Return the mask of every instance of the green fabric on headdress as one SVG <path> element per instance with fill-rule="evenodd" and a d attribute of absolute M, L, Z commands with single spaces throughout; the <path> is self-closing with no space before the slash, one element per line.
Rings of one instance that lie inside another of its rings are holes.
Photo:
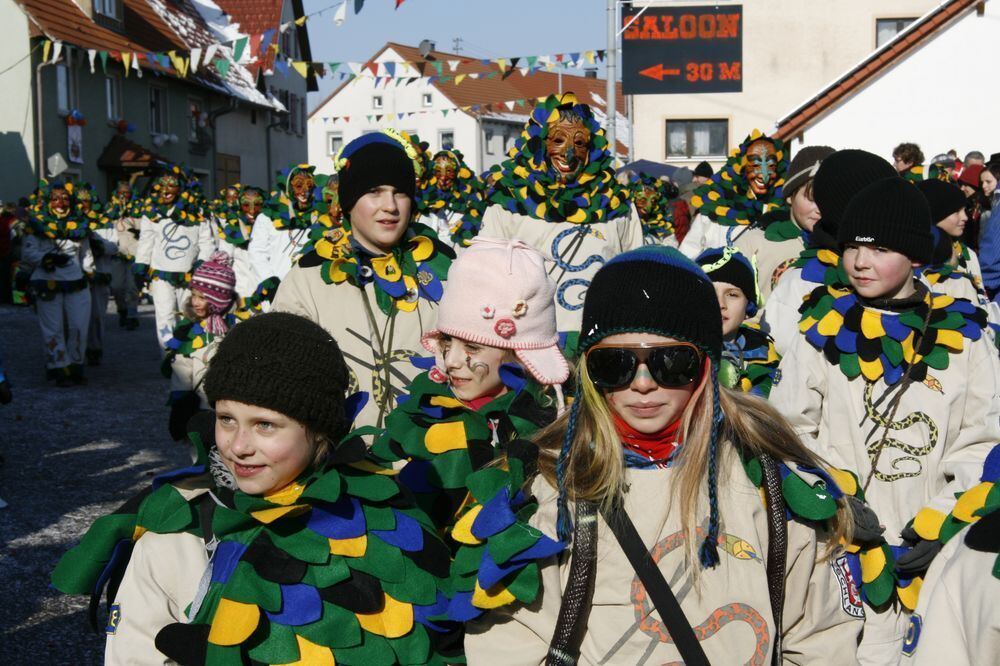
<path fill-rule="evenodd" d="M 773 384 L 774 376 L 781 359 L 774 346 L 773 340 L 756 325 L 745 323 L 740 326 L 733 340 L 724 341 L 722 359 L 719 369 L 719 383 L 727 388 L 768 398 Z"/>
<path fill-rule="evenodd" d="M 54 240 L 67 240 L 82 241 L 89 234 L 89 222 L 80 219 L 75 196 L 76 185 L 71 182 L 53 182 L 41 180 L 37 191 L 29 197 L 28 221 L 25 227 L 25 232 Z M 57 217 L 49 210 L 49 198 L 53 189 L 65 189 L 70 195 L 69 211 L 65 217 Z"/>
<path fill-rule="evenodd" d="M 133 217 L 137 217 L 141 214 L 137 212 L 138 202 L 137 196 L 135 190 L 130 186 L 131 195 L 128 202 L 124 202 L 118 197 L 117 190 L 112 194 L 111 198 L 104 207 L 102 214 L 104 219 L 103 224 L 109 225 L 122 218 Z"/>
<path fill-rule="evenodd" d="M 326 211 L 326 207 L 322 199 L 321 193 L 327 177 L 321 174 L 316 174 L 314 165 L 301 164 L 292 167 L 278 177 L 277 188 L 264 203 L 263 213 L 269 218 L 276 229 L 312 229 L 318 226 L 328 228 L 333 226 Z M 296 208 L 291 188 L 291 182 L 294 176 L 301 172 L 307 173 L 314 178 L 314 186 L 309 207 L 303 210 Z"/>
<path fill-rule="evenodd" d="M 630 209 L 629 192 L 615 180 L 612 157 L 604 130 L 596 121 L 589 106 L 579 103 L 571 92 L 561 96 L 551 95 L 535 107 L 527 124 L 511 150 L 509 159 L 493 168 L 487 178 L 487 202 L 501 206 L 507 211 L 549 222 L 567 222 L 582 224 L 604 222 L 629 215 Z M 547 159 L 545 142 L 550 124 L 557 122 L 562 112 L 569 112 L 582 118 L 592 135 L 587 165 L 572 183 L 560 183 Z"/>
<path fill-rule="evenodd" d="M 199 183 L 194 174 L 188 168 L 178 165 L 173 165 L 165 172 L 160 174 L 154 179 L 150 193 L 144 200 L 137 205 L 137 214 L 146 216 L 149 220 L 155 223 L 162 218 L 170 218 L 176 224 L 182 226 L 197 226 L 203 221 L 207 205 Z M 168 176 L 178 179 L 180 190 L 177 198 L 173 204 L 167 205 L 158 203 L 159 191 L 161 187 L 161 179 Z"/>
<path fill-rule="evenodd" d="M 640 172 L 632 175 L 628 186 L 631 192 L 630 197 L 633 201 L 637 200 L 644 188 L 652 188 L 656 193 L 652 200 L 652 205 L 641 222 L 644 237 L 655 239 L 660 241 L 673 235 L 675 231 L 673 225 L 673 208 L 667 196 L 665 184 L 661 179 Z"/>
<path fill-rule="evenodd" d="M 255 219 L 246 220 L 238 202 L 236 206 L 223 206 L 214 209 L 221 222 L 219 232 L 220 239 L 235 247 L 244 249 L 248 248 Z M 262 200 L 267 200 L 264 191 L 259 188 L 251 186 L 239 186 L 239 198 L 245 193 L 252 192 L 258 193 Z M 246 226 L 246 232 L 243 231 Z"/>
<path fill-rule="evenodd" d="M 451 240 L 456 245 L 466 246 L 478 233 L 486 206 L 484 184 L 465 162 L 463 153 L 456 149 L 439 151 L 432 159 L 429 176 L 417 190 L 416 210 L 418 214 L 429 216 L 447 216 L 448 212 L 462 215 L 460 222 L 453 226 Z M 456 163 L 456 176 L 449 190 L 442 190 L 433 169 L 433 161 L 442 155 L 447 155 Z"/>
<path fill-rule="evenodd" d="M 725 164 L 709 181 L 695 190 L 691 200 L 691 207 L 698 214 L 703 214 L 715 223 L 727 226 L 736 226 L 752 224 L 769 211 L 787 206 L 782 195 L 782 186 L 788 170 L 789 162 L 782 140 L 771 138 L 755 129 L 732 154 Z M 771 185 L 768 193 L 762 198 L 758 199 L 743 174 L 743 170 L 746 165 L 746 151 L 753 142 L 762 139 L 770 142 L 775 146 L 777 160 L 776 179 Z"/>

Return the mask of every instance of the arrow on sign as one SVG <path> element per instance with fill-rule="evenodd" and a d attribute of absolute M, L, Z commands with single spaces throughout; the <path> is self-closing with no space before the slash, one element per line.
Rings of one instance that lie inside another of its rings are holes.
<path fill-rule="evenodd" d="M 665 76 L 677 76 L 681 74 L 680 69 L 666 69 L 662 64 L 658 64 L 640 71 L 639 74 L 660 81 L 662 81 Z"/>

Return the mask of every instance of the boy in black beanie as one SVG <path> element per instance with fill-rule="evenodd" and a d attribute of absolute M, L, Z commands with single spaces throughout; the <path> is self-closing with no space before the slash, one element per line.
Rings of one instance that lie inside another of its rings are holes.
<path fill-rule="evenodd" d="M 847 280 L 840 266 L 840 249 L 837 239 L 839 225 L 845 210 L 853 197 L 867 185 L 879 179 L 898 176 L 891 164 L 883 158 L 863 150 L 847 149 L 838 151 L 824 158 L 818 168 L 813 181 L 813 197 L 819 209 L 820 219 L 804 238 L 805 248 L 794 263 L 781 276 L 768 299 L 760 319 L 762 328 L 772 336 L 778 352 L 784 356 L 792 345 L 797 333 L 798 312 L 804 298 L 819 284 L 842 286 Z"/>
<path fill-rule="evenodd" d="M 299 314 L 323 326 L 340 343 L 352 375 L 352 386 L 372 395 L 357 420 L 358 426 L 380 426 L 408 384 L 421 370 L 409 361 L 420 354 L 422 334 L 434 328 L 437 304 L 454 254 L 429 227 L 413 223 L 417 153 L 407 135 L 388 130 L 362 136 L 345 146 L 338 158 L 339 194 L 343 210 L 343 228 L 331 229 L 283 280 L 274 301 L 274 309 Z"/>
<path fill-rule="evenodd" d="M 919 272 L 935 292 L 966 299 L 985 307 L 989 300 L 983 285 L 982 272 L 977 254 L 961 240 L 967 222 L 966 199 L 961 190 L 954 184 L 938 180 L 926 180 L 917 183 L 917 187 L 926 198 L 930 206 L 934 225 L 931 230 L 935 238 L 935 250 L 933 260 Z"/>
<path fill-rule="evenodd" d="M 935 294 L 914 277 L 914 268 L 930 260 L 933 248 L 930 207 L 918 189 L 896 175 L 865 186 L 848 204 L 838 225 L 845 284 L 817 286 L 801 307 L 800 333 L 780 364 L 770 400 L 791 422 L 807 446 L 836 466 L 856 471 L 868 501 L 886 527 L 885 539 L 897 549 L 898 604 L 869 610 L 858 659 L 864 664 L 896 663 L 908 621 L 906 610 L 914 607 L 921 577 L 938 550 L 942 524 L 955 503 L 955 493 L 977 485 L 984 459 L 1000 436 L 1000 402 L 996 352 L 983 334 L 986 313 L 969 301 Z"/>

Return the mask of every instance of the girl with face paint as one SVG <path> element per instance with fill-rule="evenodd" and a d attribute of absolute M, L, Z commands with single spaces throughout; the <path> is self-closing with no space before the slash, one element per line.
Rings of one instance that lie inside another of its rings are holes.
<path fill-rule="evenodd" d="M 509 441 L 529 436 L 554 419 L 561 400 L 558 386 L 568 378 L 569 368 L 557 346 L 553 297 L 555 286 L 545 273 L 543 256 L 522 242 L 474 239 L 453 265 L 440 307 L 436 328 L 423 336 L 423 346 L 434 354 L 434 366 L 414 379 L 409 388 L 410 398 L 387 417 L 385 429 L 376 440 L 372 451 L 387 462 L 408 461 L 400 474 L 440 530 L 450 530 L 466 492 L 465 477 L 503 453 Z"/>

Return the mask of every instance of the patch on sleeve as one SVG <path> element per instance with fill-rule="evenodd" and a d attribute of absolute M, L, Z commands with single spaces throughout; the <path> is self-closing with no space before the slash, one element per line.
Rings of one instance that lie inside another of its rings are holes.
<path fill-rule="evenodd" d="M 902 650 L 904 656 L 909 657 L 913 656 L 917 648 L 922 628 L 922 617 L 915 613 L 911 615 L 908 628 L 904 640 Z"/>
<path fill-rule="evenodd" d="M 774 371 L 772 379 L 772 388 L 777 386 L 781 382 L 782 376 L 780 368 Z"/>
<path fill-rule="evenodd" d="M 847 614 L 854 618 L 863 619 L 865 615 L 862 598 L 858 587 L 852 573 L 846 556 L 840 555 L 831 564 L 839 582 L 842 608 Z"/>
<path fill-rule="evenodd" d="M 107 624 L 105 630 L 108 635 L 115 635 L 122 618 L 121 605 L 122 604 L 116 603 L 109 608 L 109 612 Z"/>

